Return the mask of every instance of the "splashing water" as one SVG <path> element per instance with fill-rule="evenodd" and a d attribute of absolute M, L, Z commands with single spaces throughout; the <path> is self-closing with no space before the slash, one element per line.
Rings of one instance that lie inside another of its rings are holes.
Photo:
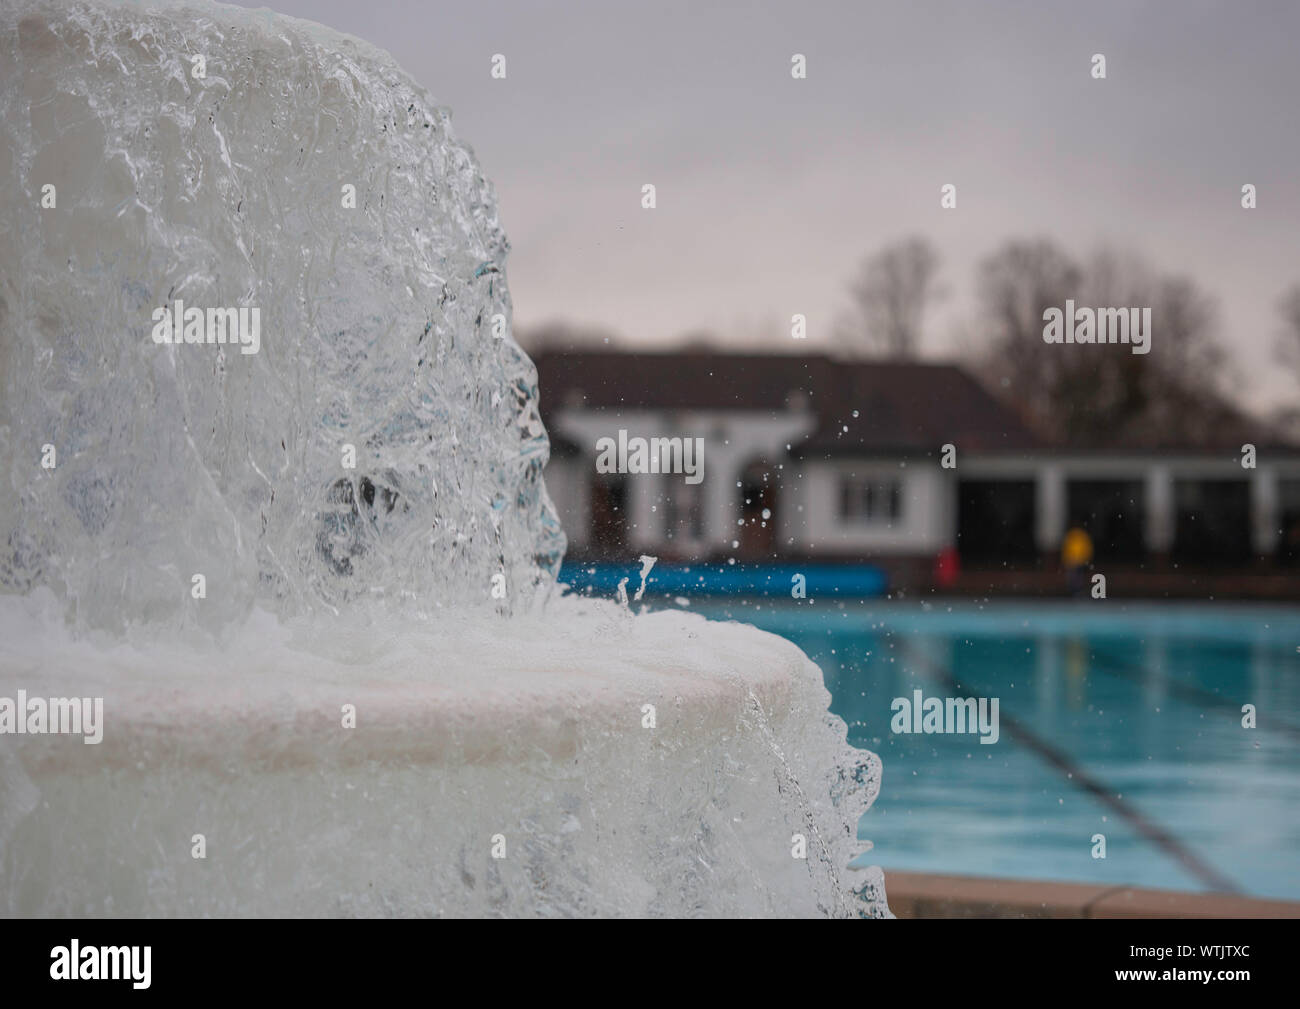
<path fill-rule="evenodd" d="M 640 577 L 640 585 L 633 598 L 633 601 L 640 601 L 642 598 L 646 589 L 646 579 L 657 561 L 657 557 L 645 555 L 641 555 L 639 559 L 641 564 Z"/>
<path fill-rule="evenodd" d="M 0 588 L 21 592 L 49 585 L 78 626 L 98 628 L 198 624 L 214 632 L 247 614 L 255 600 L 282 614 L 342 608 L 371 597 L 418 612 L 489 604 L 492 576 L 502 574 L 514 608 L 528 608 L 553 582 L 565 543 L 541 477 L 550 447 L 537 410 L 536 369 L 510 336 L 505 240 L 489 182 L 441 109 L 381 52 L 315 25 L 232 8 L 177 4 L 162 13 L 92 4 L 37 3 L 7 18 L 0 46 L 0 198 L 7 227 L 0 234 L 0 441 Z M 187 337 L 205 338 L 239 308 L 258 308 L 258 343 L 155 343 L 160 312 L 183 313 Z M 55 207 L 42 207 L 43 186 L 54 186 Z M 192 595 L 194 575 L 203 575 L 203 598 Z"/>

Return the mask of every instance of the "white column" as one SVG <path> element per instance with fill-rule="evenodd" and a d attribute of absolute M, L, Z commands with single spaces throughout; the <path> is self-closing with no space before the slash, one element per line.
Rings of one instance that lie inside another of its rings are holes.
<path fill-rule="evenodd" d="M 567 537 L 569 547 L 576 550 L 585 546 L 588 539 L 591 521 L 590 508 L 590 475 L 585 464 L 590 461 L 582 457 L 565 457 L 552 459 L 546 466 L 544 475 L 545 485 Z"/>
<path fill-rule="evenodd" d="M 736 525 L 737 511 L 735 505 L 739 491 L 735 486 L 738 476 L 735 460 L 727 445 L 706 435 L 705 439 L 704 490 L 705 518 L 704 541 L 716 547 L 728 547 L 739 531 Z"/>
<path fill-rule="evenodd" d="M 1036 484 L 1036 540 L 1040 552 L 1053 553 L 1059 549 L 1066 529 L 1066 492 L 1064 471 L 1059 465 L 1048 463 L 1038 469 Z"/>
<path fill-rule="evenodd" d="M 1148 468 L 1145 479 L 1145 537 L 1147 549 L 1154 553 L 1167 553 L 1172 549 L 1175 531 L 1173 476 L 1168 466 L 1156 464 Z"/>
<path fill-rule="evenodd" d="M 1263 466 L 1253 470 L 1250 490 L 1252 533 L 1252 542 L 1255 553 L 1270 556 L 1276 551 L 1280 519 L 1280 501 L 1278 477 L 1275 467 Z"/>

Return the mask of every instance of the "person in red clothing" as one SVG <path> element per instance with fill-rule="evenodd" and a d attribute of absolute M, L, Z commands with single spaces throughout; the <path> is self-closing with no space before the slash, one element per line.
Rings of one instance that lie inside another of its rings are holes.
<path fill-rule="evenodd" d="M 941 588 L 951 587 L 956 581 L 960 572 L 959 554 L 955 547 L 949 546 L 942 550 L 936 558 L 934 567 L 933 580 L 936 587 Z"/>

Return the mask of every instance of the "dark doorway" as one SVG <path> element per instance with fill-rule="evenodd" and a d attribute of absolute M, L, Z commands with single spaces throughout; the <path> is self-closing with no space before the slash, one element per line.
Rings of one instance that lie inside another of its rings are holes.
<path fill-rule="evenodd" d="M 593 477 L 591 488 L 591 552 L 596 559 L 620 559 L 627 554 L 627 530 L 628 522 L 627 509 L 628 489 L 627 480 L 623 475 L 598 474 Z"/>
<path fill-rule="evenodd" d="M 1279 520 L 1280 534 L 1278 546 L 1278 563 L 1288 567 L 1300 567 L 1300 480 L 1280 480 L 1279 489 Z"/>
<path fill-rule="evenodd" d="M 750 463 L 742 472 L 740 492 L 740 511 L 743 522 L 740 531 L 740 542 L 739 553 L 746 558 L 773 557 L 776 553 L 776 469 L 761 460 Z"/>
<path fill-rule="evenodd" d="M 963 563 L 989 566 L 1036 560 L 1035 528 L 1036 512 L 1035 483 L 1031 480 L 963 480 L 958 483 L 958 550 Z"/>
<path fill-rule="evenodd" d="M 1140 561 L 1145 557 L 1144 534 L 1144 488 L 1141 480 L 1070 480 L 1067 484 L 1068 520 L 1071 527 L 1082 527 L 1093 541 L 1095 559 L 1098 563 L 1118 561 Z"/>
<path fill-rule="evenodd" d="M 1244 480 L 1221 479 L 1217 480 L 1175 480 L 1176 527 L 1173 554 L 1175 559 L 1186 562 L 1218 565 L 1244 563 L 1250 559 L 1249 483 Z"/>

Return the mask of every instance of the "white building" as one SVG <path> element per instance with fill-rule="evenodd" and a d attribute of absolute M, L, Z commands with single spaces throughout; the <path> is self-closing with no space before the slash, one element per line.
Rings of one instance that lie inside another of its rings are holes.
<path fill-rule="evenodd" d="M 1075 523 L 1089 530 L 1100 562 L 1154 569 L 1171 563 L 1227 569 L 1292 564 L 1300 557 L 1300 450 L 1253 428 L 1245 418 L 1220 430 L 1214 446 L 1180 446 L 1165 441 L 1087 451 L 1058 449 L 1037 438 L 960 367 L 944 364 L 848 362 L 817 356 L 736 355 L 692 351 L 676 353 L 546 353 L 538 356 L 543 417 L 554 444 L 545 478 L 577 560 L 618 559 L 649 552 L 665 560 L 816 558 L 876 562 L 906 581 L 924 581 L 939 553 L 955 547 L 965 567 L 1053 566 L 1064 532 Z M 596 463 L 600 438 L 618 438 L 621 429 L 628 438 L 702 438 L 705 479 L 693 485 L 680 473 L 599 473 Z M 1244 444 L 1255 445 L 1254 467 L 1243 467 Z"/>

